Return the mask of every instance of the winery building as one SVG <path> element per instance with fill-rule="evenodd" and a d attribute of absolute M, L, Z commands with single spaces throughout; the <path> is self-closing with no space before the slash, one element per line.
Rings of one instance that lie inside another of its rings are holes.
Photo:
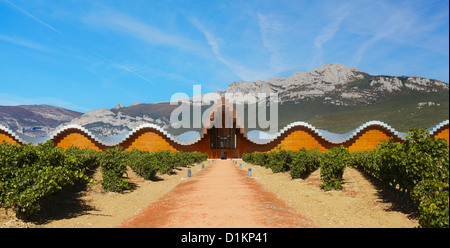
<path fill-rule="evenodd" d="M 398 132 L 385 123 L 377 121 L 370 121 L 347 133 L 337 134 L 316 128 L 308 123 L 300 122 L 295 122 L 285 127 L 276 134 L 268 134 L 262 131 L 254 130 L 248 132 L 244 130 L 243 122 L 238 118 L 232 104 L 225 101 L 219 101 L 212 109 L 210 116 L 203 127 L 201 132 L 189 131 L 177 136 L 171 135 L 159 126 L 152 124 L 141 125 L 128 132 L 113 136 L 101 136 L 95 135 L 85 128 L 78 125 L 67 125 L 54 131 L 50 136 L 36 138 L 17 133 L 4 126 L 0 125 L 0 143 L 4 141 L 13 144 L 21 144 L 30 143 L 37 144 L 52 140 L 56 146 L 66 148 L 73 146 L 98 150 L 103 150 L 119 146 L 127 150 L 136 149 L 148 151 L 155 151 L 164 150 L 207 153 L 209 158 L 239 158 L 245 153 L 274 151 L 280 148 L 295 151 L 302 148 L 318 150 L 324 152 L 333 147 L 344 145 L 351 151 L 362 151 L 374 149 L 379 143 L 392 137 L 395 142 L 404 142 L 406 133 Z M 428 129 L 431 137 L 445 139 L 449 144 L 449 121 L 446 120 Z M 224 126 L 225 121 L 233 125 Z M 217 118 L 220 113 L 223 118 Z M 223 125 L 217 125 L 220 120 Z"/>

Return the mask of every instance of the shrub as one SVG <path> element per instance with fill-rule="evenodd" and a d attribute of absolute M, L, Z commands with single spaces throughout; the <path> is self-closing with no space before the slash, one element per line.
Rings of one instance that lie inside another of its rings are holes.
<path fill-rule="evenodd" d="M 172 173 L 174 167 L 178 165 L 175 164 L 175 156 L 171 153 L 173 152 L 166 150 L 168 151 L 160 151 L 155 153 L 157 157 L 159 162 L 158 165 L 158 171 L 163 174 L 168 174 Z"/>
<path fill-rule="evenodd" d="M 164 174 L 170 174 L 174 168 L 178 166 L 185 167 L 192 164 L 201 162 L 207 160 L 207 154 L 195 152 L 177 152 L 165 151 L 151 152 L 141 151 L 134 149 L 132 151 L 126 152 L 127 160 L 128 165 L 132 168 L 132 170 L 140 176 L 147 180 L 150 180 L 155 178 L 157 172 Z"/>
<path fill-rule="evenodd" d="M 427 130 L 413 129 L 408 133 L 406 140 L 402 145 L 403 151 L 401 164 L 402 171 L 399 173 L 405 176 L 401 180 L 402 187 L 409 191 L 413 189 L 415 185 L 424 180 L 435 180 L 449 183 L 448 182 L 449 174 L 449 152 L 447 142 L 442 139 L 435 139 L 430 137 Z"/>
<path fill-rule="evenodd" d="M 320 177 L 323 183 L 321 186 L 322 189 L 327 190 L 342 190 L 342 185 L 344 169 L 350 161 L 350 155 L 346 147 L 340 146 L 342 147 L 337 147 L 331 148 L 328 152 L 324 154 L 320 168 Z"/>
<path fill-rule="evenodd" d="M 84 166 L 79 162 L 75 156 L 66 152 L 61 148 L 55 148 L 53 142 L 49 141 L 44 144 L 35 145 L 27 144 L 21 146 L 13 145 L 9 145 L 4 143 L 0 145 L 0 204 L 7 209 L 13 209 L 17 217 L 22 218 L 27 218 L 38 212 L 41 208 L 43 200 L 60 190 L 65 186 L 69 184 L 73 184 L 80 180 L 89 180 L 82 172 Z"/>
<path fill-rule="evenodd" d="M 318 152 L 318 150 L 307 150 L 303 148 L 298 151 L 292 153 L 292 162 L 290 165 L 290 174 L 292 178 L 300 178 L 304 179 L 310 175 L 313 172 L 320 167 L 322 153 Z"/>
<path fill-rule="evenodd" d="M 418 183 L 414 188 L 412 193 L 413 199 L 418 208 L 419 214 L 419 223 L 421 227 L 428 228 L 449 228 L 449 184 L 440 181 L 432 180 L 425 180 Z"/>
<path fill-rule="evenodd" d="M 408 134 L 404 143 L 393 142 L 392 139 L 381 143 L 377 149 L 380 156 L 380 163 L 379 172 L 377 176 L 382 182 L 393 187 L 399 186 L 401 190 L 410 192 L 416 184 L 424 180 L 448 180 L 449 174 L 449 153 L 448 146 L 445 140 L 431 138 L 427 130 L 412 129 Z"/>
<path fill-rule="evenodd" d="M 134 172 L 138 175 L 142 177 L 146 180 L 151 180 L 155 178 L 158 169 L 159 161 L 155 153 L 148 152 L 136 150 L 129 151 L 131 152 L 126 152 L 127 154 L 128 164 Z"/>
<path fill-rule="evenodd" d="M 362 151 L 352 152 L 351 155 L 351 160 L 349 164 L 349 166 L 351 166 L 375 178 L 380 178 L 380 168 L 381 162 L 380 153 L 378 150 L 374 149 L 375 150 L 366 151 Z"/>
<path fill-rule="evenodd" d="M 130 185 L 127 179 L 122 176 L 126 173 L 127 169 L 127 165 L 126 154 L 119 147 L 115 147 L 117 148 L 108 149 L 102 152 L 99 160 L 102 175 L 102 179 L 101 183 L 104 190 L 114 192 L 122 192 L 127 189 L 130 189 Z"/>
<path fill-rule="evenodd" d="M 291 162 L 292 162 L 292 153 L 293 152 L 280 149 L 278 151 L 274 151 L 267 154 L 267 163 L 269 168 L 275 173 L 287 171 L 289 170 Z"/>

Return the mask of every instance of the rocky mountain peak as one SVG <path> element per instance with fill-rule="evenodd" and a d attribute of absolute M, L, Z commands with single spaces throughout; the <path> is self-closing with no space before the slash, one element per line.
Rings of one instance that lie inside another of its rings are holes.
<path fill-rule="evenodd" d="M 112 109 L 115 110 L 121 109 L 125 107 L 123 104 L 119 104 L 117 105 Z"/>
<path fill-rule="evenodd" d="M 412 90 L 432 92 L 441 89 L 448 90 L 448 84 L 441 81 L 413 76 L 409 77 L 405 76 L 374 76 L 364 72 L 360 71 L 354 67 L 351 68 L 338 63 L 333 63 L 324 65 L 307 72 L 296 72 L 292 75 L 286 78 L 272 78 L 266 81 L 260 81 L 249 82 L 247 81 L 235 82 L 229 85 L 223 93 L 277 93 L 280 101 L 293 101 L 310 98 L 324 97 L 324 101 L 330 103 L 338 105 L 365 105 L 373 103 L 394 92 Z M 233 99 L 237 102 L 243 101 L 246 97 L 241 99 Z"/>

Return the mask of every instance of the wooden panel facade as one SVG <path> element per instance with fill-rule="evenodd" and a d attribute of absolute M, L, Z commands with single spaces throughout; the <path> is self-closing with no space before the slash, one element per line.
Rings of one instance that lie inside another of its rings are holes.
<path fill-rule="evenodd" d="M 354 143 L 349 146 L 348 148 L 350 152 L 357 151 L 366 151 L 374 149 L 381 141 L 387 141 L 389 140 L 389 136 L 384 132 L 379 130 L 373 129 L 363 133 L 356 139 Z"/>
<path fill-rule="evenodd" d="M 7 142 L 5 143 L 13 144 L 17 144 L 18 142 L 11 137 L 10 136 L 8 133 L 4 132 L 3 133 L 1 129 L 0 132 L 0 143 Z"/>
<path fill-rule="evenodd" d="M 447 125 L 447 128 L 441 130 L 434 135 L 434 138 L 440 139 L 444 139 L 448 142 L 446 143 L 449 144 L 449 128 Z"/>
<path fill-rule="evenodd" d="M 291 133 L 284 138 L 275 148 L 271 149 L 271 151 L 276 151 L 280 148 L 286 150 L 294 151 L 298 151 L 299 149 L 304 148 L 308 150 L 314 149 L 318 149 L 321 152 L 326 152 L 328 149 L 322 144 L 324 143 L 315 138 L 310 134 L 307 132 L 302 130 L 298 130 Z"/>
<path fill-rule="evenodd" d="M 160 134 L 153 132 L 148 131 L 139 135 L 137 138 L 132 141 L 129 142 L 129 145 L 125 145 L 128 147 L 123 146 L 126 150 L 130 150 L 134 148 L 140 150 L 152 152 L 163 150 L 178 151 L 178 150 L 173 147 L 166 139 L 162 137 L 162 134 Z"/>
<path fill-rule="evenodd" d="M 92 141 L 89 137 L 82 133 L 75 132 L 73 133 L 69 133 L 59 139 L 56 139 L 55 144 L 55 146 L 64 148 L 65 149 L 69 148 L 73 146 L 80 148 L 86 148 L 95 150 L 99 151 L 102 149 Z"/>

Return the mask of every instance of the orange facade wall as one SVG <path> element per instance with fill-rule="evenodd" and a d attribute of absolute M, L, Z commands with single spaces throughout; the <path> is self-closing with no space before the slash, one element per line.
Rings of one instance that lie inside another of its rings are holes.
<path fill-rule="evenodd" d="M 358 151 L 366 151 L 374 149 L 381 141 L 387 141 L 389 140 L 389 136 L 383 132 L 379 130 L 368 130 L 368 131 L 364 133 L 356 139 L 356 141 L 348 147 L 349 152 Z"/>
<path fill-rule="evenodd" d="M 59 142 L 55 143 L 55 146 L 64 148 L 66 149 L 71 147 L 72 145 L 76 147 L 83 148 L 93 149 L 98 151 L 102 150 L 100 148 L 96 146 L 94 142 L 93 142 L 88 138 L 84 135 L 79 133 L 71 133 L 66 136 L 62 138 Z"/>
<path fill-rule="evenodd" d="M 5 143 L 13 144 L 17 144 L 17 142 L 13 139 L 7 135 L 2 133 L 0 133 L 0 143 L 7 142 Z"/>
<path fill-rule="evenodd" d="M 140 150 L 152 152 L 163 150 L 178 151 L 174 147 L 169 144 L 166 140 L 158 134 L 151 132 L 146 132 L 141 134 L 141 135 L 131 142 L 131 146 L 130 144 L 126 149 L 126 150 L 130 150 L 133 148 Z"/>
<path fill-rule="evenodd" d="M 296 130 L 298 131 L 294 131 L 288 135 L 274 148 L 270 151 L 277 151 L 280 147 L 285 150 L 296 151 L 297 151 L 302 148 L 304 148 L 308 150 L 317 148 L 321 152 L 325 152 L 329 149 L 327 149 L 315 138 L 307 132 L 306 132 L 302 130 Z"/>
<path fill-rule="evenodd" d="M 441 138 L 439 139 L 444 139 L 448 142 L 446 143 L 449 144 L 449 128 L 446 128 L 435 135 L 434 138 L 438 139 Z"/>

